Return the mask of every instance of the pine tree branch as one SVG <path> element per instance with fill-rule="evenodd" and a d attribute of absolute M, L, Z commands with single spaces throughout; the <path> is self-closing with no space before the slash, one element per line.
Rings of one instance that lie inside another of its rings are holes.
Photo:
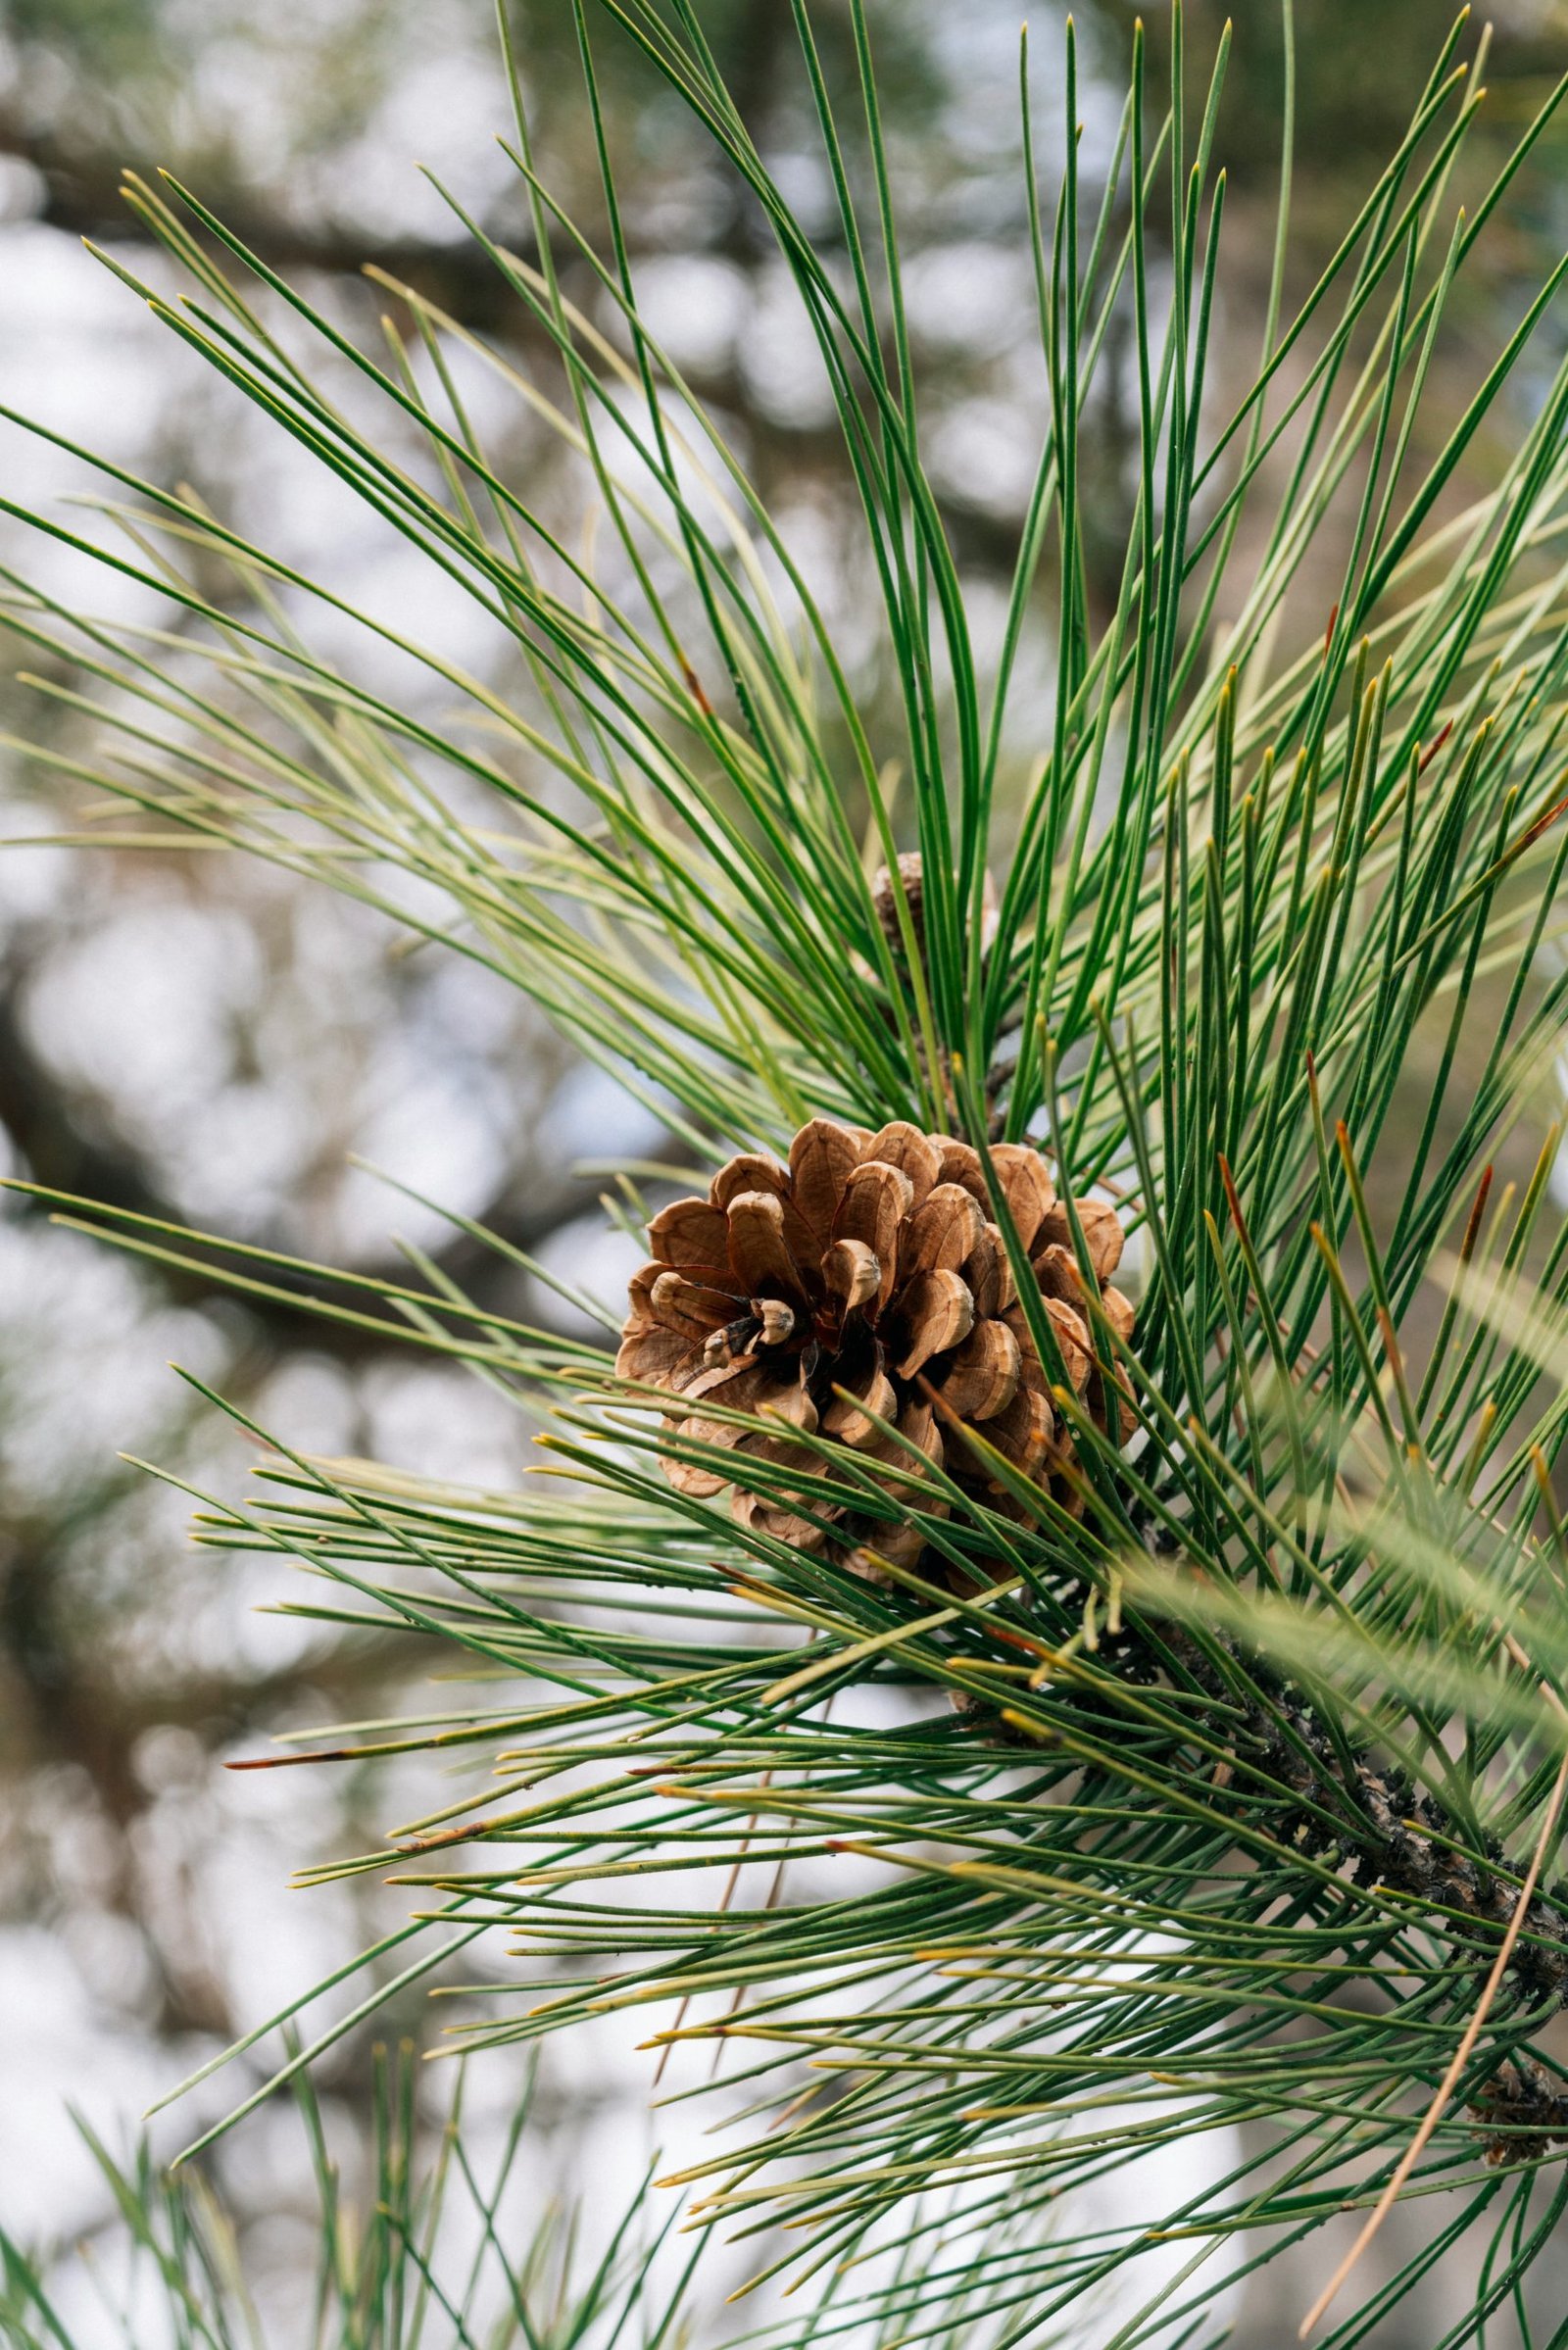
<path fill-rule="evenodd" d="M 1311 1705 L 1255 1659 L 1225 1645 L 1266 1700 L 1246 1701 L 1247 1739 L 1269 1777 L 1291 1787 L 1300 1806 L 1275 1825 L 1277 1839 L 1315 1859 L 1343 1856 L 1352 1861 L 1348 1883 L 1362 1886 L 1380 1884 L 1424 1905 L 1438 1929 L 1451 1934 L 1455 1910 L 1486 1929 L 1505 1930 L 1513 1916 L 1519 1892 L 1502 1872 L 1503 1849 L 1490 1839 L 1485 1856 L 1463 1849 L 1471 1838 L 1434 1796 L 1363 1755 L 1356 1758 L 1348 1777 Z M 1530 1904 L 1508 1971 L 1531 1997 L 1568 2006 L 1568 1919 L 1552 1900 L 1537 1892 Z M 1192 1637 L 1178 1625 L 1161 1629 L 1160 1640 L 1194 1685 L 1233 1713 L 1239 1699 Z M 1154 1649 L 1130 1626 L 1121 1637 L 1127 1651 L 1154 1661 Z M 1339 1818 L 1339 1832 L 1324 1824 L 1324 1811 Z"/>

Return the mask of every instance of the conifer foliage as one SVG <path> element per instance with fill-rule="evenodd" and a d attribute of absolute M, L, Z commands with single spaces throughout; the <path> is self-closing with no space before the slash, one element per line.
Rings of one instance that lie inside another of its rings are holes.
<path fill-rule="evenodd" d="M 1038 281 L 1040 458 L 1002 623 L 979 624 L 927 461 L 869 0 L 847 0 L 849 68 L 828 73 L 814 0 L 792 3 L 835 221 L 808 234 L 718 74 L 699 0 L 561 0 L 576 28 L 601 217 L 578 226 L 534 167 L 526 61 L 503 43 L 532 238 L 514 252 L 466 221 L 514 302 L 530 367 L 391 283 L 387 351 L 364 349 L 178 186 L 127 188 L 188 288 L 139 287 L 159 318 L 470 602 L 490 653 L 467 669 L 367 610 L 357 664 L 336 597 L 178 492 L 106 467 L 109 535 L 37 525 L 161 589 L 177 629 L 111 629 L 17 587 L 6 619 L 47 680 L 74 661 L 99 688 L 101 753 L 66 770 L 148 816 L 344 890 L 528 992 L 583 1051 L 659 1107 L 685 1164 L 624 1177 L 612 1205 L 651 1258 L 588 1344 L 470 1304 L 416 1257 L 406 1286 L 373 1284 L 62 1201 L 123 1246 L 369 1321 L 514 1393 L 553 1473 L 487 1496 L 273 1449 L 258 1498 L 204 1497 L 201 1538 L 311 1569 L 304 1613 L 438 1634 L 489 1686 L 422 1700 L 407 1731 L 324 1728 L 320 1748 L 471 1748 L 496 1769 L 466 1808 L 432 1767 L 429 1817 L 391 1855 L 410 1900 L 403 1985 L 481 1934 L 514 1954 L 515 2001 L 489 1999 L 465 2047 L 535 2041 L 606 2012 L 722 2045 L 746 2112 L 678 2181 L 694 2218 L 801 2286 L 777 2339 L 1062 2341 L 1115 2280 L 1118 2344 L 1217 2340 L 1235 2277 L 1386 2191 L 1428 2199 L 1420 2249 L 1369 2302 L 1356 2272 L 1318 2322 L 1321 2341 L 1369 2340 L 1416 2277 L 1455 2250 L 1452 2345 L 1507 2303 L 1528 2329 L 1536 2257 L 1568 2207 L 1568 2084 L 1553 2029 L 1568 1992 L 1568 1886 L 1560 1887 L 1568 1560 L 1556 1495 L 1568 1263 L 1541 1101 L 1561 1034 L 1568 367 L 1549 358 L 1559 266 L 1459 403 L 1433 401 L 1454 289 L 1543 147 L 1559 91 L 1465 210 L 1454 186 L 1483 99 L 1485 45 L 1460 20 L 1322 276 L 1298 297 L 1285 189 L 1266 315 L 1222 314 L 1230 385 L 1244 335 L 1258 355 L 1234 406 L 1215 383 L 1224 263 L 1224 39 L 1155 89 L 1140 36 L 1110 165 L 1092 186 L 1079 163 L 1076 38 L 1020 71 L 1020 165 Z M 790 274 L 838 410 L 843 489 L 879 644 L 852 661 L 785 528 L 644 318 L 598 66 L 620 43 L 693 119 Z M 564 530 L 488 453 L 460 391 L 481 369 L 559 432 L 598 532 Z M 1115 367 L 1137 424 L 1129 530 L 1108 594 L 1090 591 L 1082 440 Z M 1178 2147 L 1139 2223 L 1106 2227 L 1096 2182 Z M 1517 1186 L 1492 1173 L 1517 1129 L 1540 1154 Z M 1048 80 L 1070 126 L 1058 156 L 1038 152 Z"/>

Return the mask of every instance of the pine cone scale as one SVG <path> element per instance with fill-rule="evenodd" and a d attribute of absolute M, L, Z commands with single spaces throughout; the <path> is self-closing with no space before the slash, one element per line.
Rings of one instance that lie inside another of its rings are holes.
<path fill-rule="evenodd" d="M 845 1395 L 838 1395 L 822 1417 L 821 1428 L 855 1449 L 869 1444 L 878 1434 L 877 1421 L 896 1422 L 899 1406 L 899 1395 L 883 1369 L 878 1348 L 878 1359 L 861 1383 L 847 1392 L 858 1397 L 858 1402 L 847 1400 Z"/>
<path fill-rule="evenodd" d="M 711 1268 L 723 1266 L 726 1258 L 726 1227 L 722 1210 L 705 1200 L 683 1198 L 661 1210 L 648 1227 L 655 1257 L 661 1261 L 678 1267 L 701 1266 Z"/>
<path fill-rule="evenodd" d="M 995 1417 L 1012 1401 L 1021 1376 L 1021 1353 L 1017 1338 L 1002 1321 L 981 1321 L 959 1347 L 955 1350 L 940 1392 L 944 1404 L 959 1418 L 980 1423 Z"/>
<path fill-rule="evenodd" d="M 838 1299 L 846 1312 L 854 1311 L 880 1293 L 883 1269 L 874 1249 L 864 1241 L 844 1238 L 833 1243 L 822 1259 L 824 1280 L 829 1293 Z"/>
<path fill-rule="evenodd" d="M 908 1345 L 897 1368 L 900 1378 L 910 1381 L 934 1356 L 951 1351 L 967 1338 L 975 1325 L 975 1305 L 970 1290 L 956 1271 L 939 1269 L 920 1273 L 901 1292 L 899 1313 Z"/>
<path fill-rule="evenodd" d="M 961 1186 L 944 1182 L 935 1187 L 909 1220 L 902 1250 L 903 1261 L 911 1273 L 944 1268 L 959 1269 L 974 1251 L 986 1228 L 978 1203 Z"/>
<path fill-rule="evenodd" d="M 791 1184 L 798 1211 L 815 1234 L 830 1236 L 837 1206 L 850 1174 L 858 1161 L 865 1142 L 853 1131 L 820 1119 L 811 1121 L 795 1138 L 790 1154 Z"/>
<path fill-rule="evenodd" d="M 775 1296 L 805 1303 L 806 1282 L 800 1260 L 786 1238 L 783 1200 L 775 1194 L 749 1190 L 734 1197 L 727 1211 L 729 1267 L 745 1296 Z"/>

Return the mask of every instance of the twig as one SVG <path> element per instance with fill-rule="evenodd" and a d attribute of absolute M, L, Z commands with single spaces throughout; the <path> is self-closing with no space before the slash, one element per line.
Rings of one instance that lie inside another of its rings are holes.
<path fill-rule="evenodd" d="M 1500 1986 L 1554 1833 L 1568 1784 L 1568 1757 L 1566 1753 L 1559 1769 L 1530 1865 L 1475 2010 L 1418 2130 L 1351 2247 L 1301 2323 L 1298 2338 L 1304 2341 L 1315 2328 L 1380 2228 L 1437 2127 L 1456 2083 L 1470 2058 Z"/>

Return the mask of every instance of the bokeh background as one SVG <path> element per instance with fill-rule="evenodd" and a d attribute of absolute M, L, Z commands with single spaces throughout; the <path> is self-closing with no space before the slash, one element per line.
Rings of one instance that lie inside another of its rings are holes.
<path fill-rule="evenodd" d="M 528 1433 L 480 1386 L 319 1324 L 204 1293 L 50 1224 L 13 1194 L 0 1212 L 0 2224 L 22 2236 L 67 2240 L 112 2229 L 107 2197 L 69 2108 L 122 2142 L 151 2097 L 402 1913 L 380 1889 L 286 1890 L 292 1865 L 364 1843 L 400 1815 L 396 1784 L 309 1771 L 228 1777 L 220 1766 L 281 1729 L 394 1710 L 432 1661 L 365 1634 L 336 1637 L 286 1613 L 279 1571 L 191 1549 L 186 1501 L 119 1457 L 152 1457 L 196 1487 L 234 1489 L 246 1450 L 165 1366 L 178 1360 L 302 1447 L 374 1455 L 482 1485 L 516 1481 Z M 484 1287 L 484 1263 L 437 1217 L 352 1164 L 365 1159 L 610 1296 L 622 1268 L 587 1167 L 659 1151 L 658 1119 L 569 1054 L 497 980 L 397 942 L 377 916 L 256 866 L 215 857 L 49 846 L 91 796 L 12 749 L 0 756 L 0 1168 L 68 1190 L 358 1266 L 389 1267 L 401 1233 Z M 527 359 L 522 322 L 432 181 L 507 242 L 527 244 L 526 202 L 496 138 L 509 124 L 486 0 L 15 0 L 0 15 L 0 402 L 162 481 L 182 480 L 349 596 L 396 597 L 408 624 L 452 629 L 373 523 L 325 497 L 309 462 L 211 380 L 80 242 L 154 269 L 118 195 L 122 168 L 169 167 L 353 333 L 374 335 L 380 297 L 360 272 L 371 260 Z M 872 9 L 891 111 L 930 451 L 976 610 L 1001 601 L 1042 427 L 1031 282 L 1016 159 L 1016 0 L 899 0 Z M 829 410 L 778 267 L 672 104 L 608 36 L 602 49 L 644 305 L 824 577 L 842 553 Z M 1448 15 L 1432 0 L 1301 0 L 1294 291 L 1302 292 L 1407 117 Z M 1233 175 L 1221 289 L 1220 389 L 1249 380 L 1267 281 L 1281 108 L 1275 9 L 1243 13 L 1219 144 Z M 549 2057 L 537 2108 L 538 2177 L 631 2179 L 649 2143 L 644 2064 L 612 2036 Z M 828 195 L 797 72 L 788 0 L 713 0 L 702 10 L 765 155 L 810 224 L 829 230 Z M 1471 383 L 1568 235 L 1568 138 L 1557 134 L 1505 211 L 1441 357 L 1440 389 Z M 226 2145 L 218 2165 L 257 2274 L 283 2294 L 308 2237 L 309 2193 L 288 2114 L 266 2110 Z M 517 38 L 546 171 L 590 222 L 598 214 L 564 0 L 524 0 Z M 1568 8 L 1515 0 L 1495 21 L 1485 140 L 1515 133 L 1568 63 Z M 1085 169 L 1103 168 L 1119 109 L 1133 10 L 1083 0 Z M 1116 562 L 1127 518 L 1129 419 L 1111 392 L 1090 418 L 1092 549 Z M 65 599 L 157 622 L 169 616 L 7 524 L 0 560 Z M 57 512 L 93 481 L 78 460 L 1 425 L 6 498 Z M 349 2039 L 322 2073 L 330 2127 L 351 2172 L 368 2088 L 365 2041 Z M 0 655 L 0 727 L 81 745 L 81 722 L 15 681 L 22 652 Z M 1296 2279 L 1242 2297 L 1237 2339 L 1255 2350 L 1285 2339 Z M 1056 121 L 1062 9 L 1031 9 L 1042 116 Z M 1376 2336 L 1384 2350 L 1430 2350 L 1440 2312 L 1417 2301 Z M 506 452 L 537 487 L 550 451 L 521 417 Z M 1562 339 L 1560 319 L 1518 387 L 1517 422 Z M 874 655 L 847 602 L 848 652 L 875 696 Z M 504 2108 L 517 2078 L 500 2057 L 475 2093 Z M 829 67 L 844 50 L 843 10 L 818 9 Z M 1193 51 L 1207 54 L 1222 12 L 1189 11 Z"/>

